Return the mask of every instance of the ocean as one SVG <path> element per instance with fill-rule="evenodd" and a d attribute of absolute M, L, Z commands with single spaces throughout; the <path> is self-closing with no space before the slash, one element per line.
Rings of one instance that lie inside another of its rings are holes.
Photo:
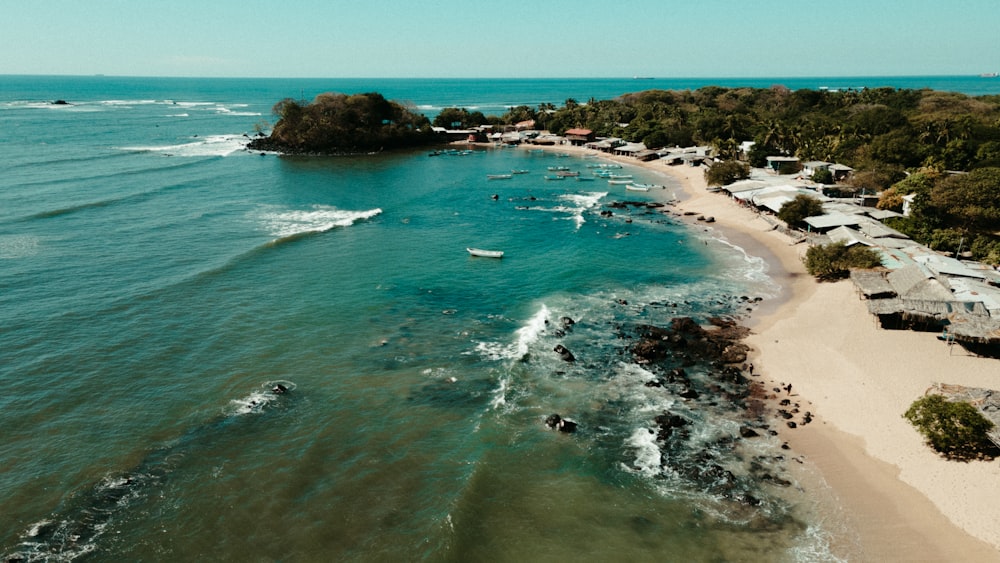
<path fill-rule="evenodd" d="M 629 348 L 643 325 L 667 326 L 674 317 L 741 317 L 751 298 L 779 295 L 763 261 L 733 246 L 715 231 L 690 228 L 658 209 L 636 204 L 602 215 L 612 203 L 646 198 L 603 182 L 545 181 L 548 166 L 566 166 L 588 175 L 591 161 L 520 149 L 486 148 L 429 158 L 426 150 L 362 157 L 308 158 L 262 155 L 242 149 L 248 138 L 269 124 L 274 102 L 330 91 L 377 91 L 429 113 L 455 105 L 497 114 L 507 106 L 608 98 L 639 89 L 786 83 L 790 87 L 925 87 L 995 95 L 1000 82 L 979 77 L 866 79 L 646 80 L 310 80 L 4 76 L 0 81 L 0 374 L 8 391 L 0 397 L 0 552 L 5 560 L 432 561 L 698 561 L 838 560 L 846 531 L 821 511 L 820 492 L 799 484 L 791 457 L 774 437 L 738 441 L 747 413 L 713 397 L 712 365 L 694 362 L 683 365 L 702 398 L 684 399 L 668 386 L 647 385 L 678 364 L 644 365 L 630 360 Z M 684 439 L 668 446 L 655 439 L 656 417 L 667 411 L 688 423 Z M 555 412 L 578 423 L 575 434 L 552 431 L 544 421 Z M 643 169 L 626 170 L 640 180 L 676 189 L 669 178 Z M 502 260 L 471 257 L 467 246 L 504 250 Z M 528 169 L 508 180 L 487 180 L 486 175 Z M 553 351 L 560 343 L 574 353 L 573 363 Z"/>

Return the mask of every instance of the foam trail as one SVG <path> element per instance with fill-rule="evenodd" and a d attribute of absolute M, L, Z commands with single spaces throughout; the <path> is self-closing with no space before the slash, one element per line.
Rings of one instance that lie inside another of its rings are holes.
<path fill-rule="evenodd" d="M 573 219 L 576 224 L 576 229 L 579 230 L 586 221 L 584 217 L 584 213 L 598 204 L 601 199 L 607 195 L 607 192 L 592 192 L 583 194 L 568 194 L 561 196 L 561 199 L 574 203 L 573 214 Z"/>
<path fill-rule="evenodd" d="M 548 322 L 549 310 L 546 305 L 542 304 L 540 308 L 528 321 L 525 325 L 516 331 L 517 340 L 515 346 L 513 359 L 522 359 L 528 355 L 530 345 L 537 340 L 541 334 L 546 328 Z"/>
<path fill-rule="evenodd" d="M 173 444 L 155 449 L 131 470 L 120 473 L 109 473 L 91 488 L 74 497 L 73 504 L 60 514 L 56 514 L 33 523 L 21 535 L 20 544 L 0 554 L 1 561 L 70 561 L 98 550 L 99 540 L 117 516 L 134 502 L 149 496 L 149 489 L 163 483 L 174 468 L 174 464 L 196 445 L 212 438 L 244 415 L 259 414 L 276 408 L 280 400 L 295 389 L 295 384 L 287 381 L 270 381 L 262 384 L 261 388 L 240 399 L 233 400 L 220 416 L 187 432 Z M 272 391 L 280 384 L 286 390 L 279 394 Z"/>
<path fill-rule="evenodd" d="M 123 147 L 122 150 L 138 152 L 158 153 L 168 156 L 195 157 L 212 156 L 227 156 L 235 152 L 244 150 L 250 139 L 242 135 L 214 135 L 202 138 L 194 142 L 174 145 Z"/>
<path fill-rule="evenodd" d="M 358 221 L 364 220 L 378 215 L 383 211 L 379 208 L 359 211 L 342 210 L 332 206 L 316 205 L 308 210 L 292 210 L 284 209 L 259 213 L 258 218 L 263 224 L 265 229 L 279 240 L 305 234 L 325 232 L 337 227 L 348 227 Z"/>

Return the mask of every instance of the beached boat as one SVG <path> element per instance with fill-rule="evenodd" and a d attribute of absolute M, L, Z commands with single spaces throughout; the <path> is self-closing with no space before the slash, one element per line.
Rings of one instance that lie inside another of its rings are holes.
<path fill-rule="evenodd" d="M 469 248 L 466 249 L 471 256 L 479 257 L 494 258 L 502 258 L 504 254 L 504 251 L 492 250 L 487 250 L 475 248 Z"/>
<path fill-rule="evenodd" d="M 512 178 L 512 174 L 488 174 L 486 179 L 493 180 L 504 179 L 508 179 Z"/>
<path fill-rule="evenodd" d="M 643 186 L 632 184 L 627 184 L 624 189 L 632 191 L 648 192 L 651 189 L 647 186 Z"/>

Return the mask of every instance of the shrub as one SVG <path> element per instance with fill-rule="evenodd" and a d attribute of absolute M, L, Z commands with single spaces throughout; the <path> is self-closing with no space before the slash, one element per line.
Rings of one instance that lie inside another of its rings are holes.
<path fill-rule="evenodd" d="M 997 448 L 987 437 L 987 432 L 993 428 L 994 424 L 983 416 L 975 407 L 968 403 L 959 401 L 950 401 L 941 395 L 933 394 L 922 397 L 913 403 L 903 416 L 926 438 L 928 444 L 936 451 L 951 459 L 966 460 L 985 457 L 992 458 L 997 454 Z"/>
<path fill-rule="evenodd" d="M 811 179 L 817 183 L 826 185 L 835 183 L 834 179 L 833 174 L 830 170 L 826 169 L 821 169 L 814 172 Z"/>
<path fill-rule="evenodd" d="M 793 199 L 783 204 L 776 216 L 790 226 L 799 226 L 808 217 L 823 215 L 823 210 L 822 203 L 816 198 L 803 194 L 799 194 Z"/>
<path fill-rule="evenodd" d="M 881 265 L 881 256 L 877 251 L 860 245 L 848 247 L 842 242 L 832 243 L 833 244 L 811 246 L 807 251 L 804 261 L 808 273 L 821 280 L 827 281 L 845 278 L 849 275 L 850 269 L 868 269 L 877 267 Z"/>
<path fill-rule="evenodd" d="M 717 186 L 728 185 L 736 181 L 749 178 L 751 171 L 749 165 L 732 160 L 716 163 L 706 170 L 704 174 L 707 184 L 711 186 Z"/>

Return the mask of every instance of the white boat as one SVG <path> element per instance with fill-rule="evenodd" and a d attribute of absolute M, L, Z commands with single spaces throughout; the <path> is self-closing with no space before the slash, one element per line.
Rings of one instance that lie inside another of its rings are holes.
<path fill-rule="evenodd" d="M 469 247 L 467 250 L 471 256 L 493 258 L 502 258 L 504 254 L 504 251 L 491 250 L 487 250 Z"/>
<path fill-rule="evenodd" d="M 638 188 L 645 188 L 646 190 L 653 189 L 662 189 L 665 187 L 661 185 L 648 184 L 640 183 L 634 183 L 633 185 Z"/>
<path fill-rule="evenodd" d="M 634 175 L 628 175 L 612 174 L 608 176 L 608 177 L 615 180 L 632 179 Z"/>
<path fill-rule="evenodd" d="M 487 179 L 491 180 L 504 179 L 508 179 L 512 178 L 512 174 L 489 174 L 488 176 L 487 174 Z"/>
<path fill-rule="evenodd" d="M 609 179 L 607 184 L 614 185 L 628 185 L 632 184 L 632 180 L 623 180 Z"/>
<path fill-rule="evenodd" d="M 627 184 L 625 187 L 626 190 L 634 191 L 647 192 L 651 189 L 646 186 L 641 186 L 633 184 Z"/>
<path fill-rule="evenodd" d="M 548 175 L 544 176 L 545 180 L 554 180 L 552 181 L 559 180 L 564 180 L 567 178 L 564 176 L 555 176 Z"/>
<path fill-rule="evenodd" d="M 520 174 L 526 174 L 530 172 L 530 170 L 524 169 L 514 169 L 510 172 L 513 174 L 519 175 Z"/>

